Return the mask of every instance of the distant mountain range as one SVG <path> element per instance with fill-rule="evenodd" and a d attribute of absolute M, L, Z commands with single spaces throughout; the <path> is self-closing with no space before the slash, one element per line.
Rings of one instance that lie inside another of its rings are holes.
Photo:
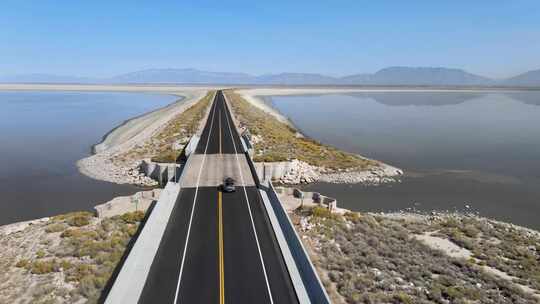
<path fill-rule="evenodd" d="M 509 86 L 540 87 L 540 70 L 530 71 L 507 79 L 497 80 L 469 73 L 463 70 L 437 67 L 389 67 L 372 74 L 357 74 L 344 77 L 333 77 L 320 74 L 308 73 L 292 73 L 270 74 L 257 76 L 244 73 L 216 72 L 203 71 L 195 69 L 148 69 L 119 75 L 109 78 L 89 78 L 40 74 L 32 74 L 0 77 L 0 83 L 105 83 L 118 84 L 123 83 L 144 84 L 170 83 L 181 84 L 227 84 L 236 85 L 240 84 L 267 85 L 363 85 L 416 86 Z"/>

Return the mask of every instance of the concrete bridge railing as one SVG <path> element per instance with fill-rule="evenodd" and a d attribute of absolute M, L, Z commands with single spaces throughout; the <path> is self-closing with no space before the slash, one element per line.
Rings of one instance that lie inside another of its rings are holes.
<path fill-rule="evenodd" d="M 278 220 L 281 229 L 283 233 L 298 269 L 304 285 L 309 296 L 311 303 L 331 303 L 324 287 L 310 259 L 308 254 L 301 241 L 295 229 L 293 224 L 277 195 L 271 182 L 264 182 L 267 194 L 274 212 Z"/>

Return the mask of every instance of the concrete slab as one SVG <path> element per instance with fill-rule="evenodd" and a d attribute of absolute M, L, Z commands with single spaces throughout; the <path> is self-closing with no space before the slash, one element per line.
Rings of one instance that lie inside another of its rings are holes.
<path fill-rule="evenodd" d="M 236 185 L 241 186 L 254 186 L 255 184 L 248 165 L 245 154 L 192 154 L 190 157 L 191 164 L 190 165 L 183 174 L 183 178 L 181 182 L 181 187 L 183 188 L 196 187 L 199 180 L 198 187 L 210 187 L 222 185 L 224 177 L 231 177 L 236 180 Z M 243 176 L 244 184 L 242 184 L 242 179 L 240 173 Z M 199 178 L 199 173 L 201 174 L 200 179 Z M 202 165 L 204 168 L 200 169 Z"/>

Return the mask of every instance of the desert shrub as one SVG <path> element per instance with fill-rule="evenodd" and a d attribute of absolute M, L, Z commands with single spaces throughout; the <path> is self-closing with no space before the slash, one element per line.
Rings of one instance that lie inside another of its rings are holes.
<path fill-rule="evenodd" d="M 64 259 L 60 262 L 59 266 L 64 270 L 68 270 L 72 268 L 73 266 L 73 264 L 68 260 Z"/>
<path fill-rule="evenodd" d="M 467 249 L 472 250 L 474 249 L 474 242 L 469 238 L 463 234 L 460 230 L 453 228 L 449 234 L 449 239 L 458 245 Z"/>
<path fill-rule="evenodd" d="M 94 277 L 91 275 L 87 275 L 89 276 L 82 277 L 79 284 L 79 289 L 82 295 L 83 295 L 87 298 L 91 299 L 99 297 L 98 296 L 98 292 L 96 289 L 94 281 Z"/>
<path fill-rule="evenodd" d="M 464 295 L 462 294 L 458 288 L 451 286 L 444 288 L 442 291 L 443 296 L 448 299 L 452 301 L 455 301 L 459 299 L 463 298 Z"/>
<path fill-rule="evenodd" d="M 324 207 L 316 206 L 317 207 L 313 207 L 311 211 L 312 216 L 322 218 L 331 218 L 332 216 L 332 214 L 330 210 L 329 209 Z"/>
<path fill-rule="evenodd" d="M 346 212 L 344 215 L 344 216 L 346 219 L 355 223 L 360 219 L 360 213 L 356 212 Z"/>
<path fill-rule="evenodd" d="M 65 230 L 66 229 L 66 225 L 62 223 L 53 223 L 46 226 L 45 231 L 48 233 L 52 233 L 61 232 Z"/>
<path fill-rule="evenodd" d="M 403 292 L 398 292 L 400 293 L 394 294 L 393 299 L 394 300 L 393 302 L 397 304 L 403 303 L 404 304 L 410 304 L 414 303 L 414 302 L 411 297 L 407 294 Z"/>
<path fill-rule="evenodd" d="M 180 152 L 170 149 L 163 151 L 158 155 L 151 157 L 151 161 L 153 162 L 160 163 L 175 163 L 178 158 L 180 154 Z"/>
<path fill-rule="evenodd" d="M 444 227 L 451 228 L 458 228 L 460 225 L 460 221 L 455 218 L 451 217 L 449 218 L 448 218 L 442 223 L 440 224 Z"/>
<path fill-rule="evenodd" d="M 27 259 L 22 259 L 18 261 L 15 266 L 19 268 L 28 268 L 31 264 L 29 260 Z"/>
<path fill-rule="evenodd" d="M 466 225 L 462 228 L 462 232 L 468 237 L 472 238 L 476 238 L 480 232 L 480 230 L 473 225 L 469 224 L 467 225 Z"/>
<path fill-rule="evenodd" d="M 98 239 L 99 235 L 96 231 L 79 229 L 77 228 L 71 228 L 73 229 L 68 229 L 63 232 L 60 236 L 63 238 L 68 238 L 75 242 L 76 242 L 83 239 Z"/>
<path fill-rule="evenodd" d="M 79 212 L 75 213 L 70 217 L 67 220 L 68 225 L 76 227 L 80 227 L 88 225 L 90 223 L 90 219 L 94 216 L 88 212 Z"/>
<path fill-rule="evenodd" d="M 143 220 L 145 216 L 145 213 L 142 211 L 136 211 L 132 212 L 129 212 L 122 215 L 121 214 L 121 218 L 125 223 L 132 224 L 139 222 Z"/>
<path fill-rule="evenodd" d="M 86 264 L 87 263 L 77 263 L 79 264 L 73 264 L 71 268 L 70 266 L 70 270 L 67 274 L 67 280 L 70 281 L 75 281 L 79 282 L 85 277 L 91 275 L 94 269 L 94 266 Z"/>
<path fill-rule="evenodd" d="M 127 225 L 129 226 L 124 226 L 126 227 L 124 231 L 131 237 L 132 237 L 137 233 L 138 227 L 135 225 Z"/>
<path fill-rule="evenodd" d="M 45 252 L 44 251 L 40 249 L 40 251 L 39 249 L 36 253 L 36 257 L 39 258 L 43 258 L 45 256 Z"/>
<path fill-rule="evenodd" d="M 58 269 L 56 261 L 52 260 L 44 261 L 39 260 L 33 262 L 30 268 L 31 273 L 34 274 L 44 274 L 53 272 L 58 271 Z"/>
<path fill-rule="evenodd" d="M 53 293 L 55 289 L 55 286 L 51 284 L 46 284 L 44 285 L 39 285 L 32 289 L 32 303 L 47 304 L 51 304 L 56 303 L 56 302 L 52 296 Z"/>

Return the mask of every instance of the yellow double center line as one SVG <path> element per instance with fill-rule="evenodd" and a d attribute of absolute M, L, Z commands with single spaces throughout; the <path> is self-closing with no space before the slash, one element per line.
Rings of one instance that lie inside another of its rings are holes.
<path fill-rule="evenodd" d="M 218 222 L 219 255 L 219 275 L 220 281 L 219 279 L 220 287 L 220 304 L 224 304 L 225 300 L 224 299 L 224 257 L 223 250 L 224 252 L 223 239 L 223 224 L 222 201 L 222 193 L 220 190 L 218 193 Z"/>
<path fill-rule="evenodd" d="M 225 300 L 224 293 L 225 293 L 224 286 L 224 250 L 223 227 L 223 221 L 222 198 L 222 192 L 218 190 L 218 230 L 219 252 L 219 274 L 220 304 L 224 304 Z M 222 152 L 222 146 L 221 123 L 221 110 L 219 113 L 219 154 L 223 153 Z"/>

